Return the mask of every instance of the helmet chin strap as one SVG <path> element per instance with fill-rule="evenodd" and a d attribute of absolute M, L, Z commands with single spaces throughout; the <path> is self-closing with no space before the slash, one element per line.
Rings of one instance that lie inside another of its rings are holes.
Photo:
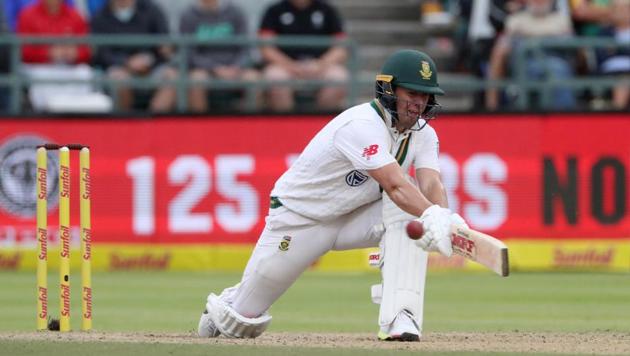
<path fill-rule="evenodd" d="M 418 118 L 414 124 L 411 128 L 408 129 L 411 131 L 419 131 L 423 129 L 428 123 L 428 120 L 422 119 L 421 115 L 420 117 L 419 115 Z M 419 121 L 422 120 L 422 123 Z"/>

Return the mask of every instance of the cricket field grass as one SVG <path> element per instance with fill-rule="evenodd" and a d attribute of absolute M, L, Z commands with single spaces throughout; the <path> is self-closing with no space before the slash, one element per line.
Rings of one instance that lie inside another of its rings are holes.
<path fill-rule="evenodd" d="M 273 321 L 266 334 L 254 340 L 201 339 L 195 337 L 197 322 L 209 291 L 218 292 L 238 281 L 240 273 L 143 272 L 98 272 L 93 275 L 93 330 L 87 333 L 78 331 L 80 327 L 79 275 L 71 275 L 72 297 L 72 332 L 63 334 L 47 331 L 35 332 L 36 292 L 35 272 L 0 272 L 0 355 L 231 355 L 395 355 L 428 354 L 450 355 L 471 354 L 630 354 L 630 275 L 598 273 L 516 273 L 504 279 L 489 273 L 429 273 L 426 290 L 423 340 L 419 343 L 376 342 L 378 308 L 370 301 L 369 288 L 380 281 L 378 273 L 306 273 L 272 308 Z M 59 309 L 57 273 L 49 275 L 49 314 L 57 318 Z"/>

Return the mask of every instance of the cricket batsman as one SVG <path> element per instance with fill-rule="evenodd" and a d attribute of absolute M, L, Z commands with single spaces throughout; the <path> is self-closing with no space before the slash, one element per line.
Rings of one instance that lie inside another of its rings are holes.
<path fill-rule="evenodd" d="M 453 253 L 448 231 L 452 223 L 465 225 L 463 219 L 449 210 L 445 189 L 441 181 L 438 163 L 439 142 L 436 132 L 429 124 L 440 109 L 435 96 L 445 94 L 439 87 L 435 62 L 425 53 L 413 50 L 402 50 L 394 53 L 387 59 L 376 79 L 376 96 L 373 101 L 352 107 L 339 114 L 317 133 L 294 163 L 277 181 L 270 195 L 270 207 L 265 226 L 246 267 L 240 283 L 224 290 L 220 295 L 210 294 L 198 324 L 198 334 L 202 337 L 254 338 L 262 334 L 271 322 L 270 307 L 296 280 L 307 268 L 328 251 L 355 249 L 379 246 L 382 284 L 372 286 L 372 299 L 380 303 L 378 336 L 380 340 L 419 341 L 422 330 L 424 292 L 428 251 L 436 251 L 448 257 Z M 405 224 L 414 218 L 420 221 L 425 229 L 422 238 L 414 241 L 406 237 Z M 414 166 L 415 182 L 405 174 Z"/>

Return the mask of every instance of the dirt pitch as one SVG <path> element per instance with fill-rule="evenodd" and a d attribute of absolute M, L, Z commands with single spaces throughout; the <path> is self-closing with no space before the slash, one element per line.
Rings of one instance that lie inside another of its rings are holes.
<path fill-rule="evenodd" d="M 56 332 L 0 332 L 0 343 L 14 340 L 31 341 L 111 342 L 130 343 L 206 344 L 231 345 L 305 347 L 383 349 L 394 349 L 443 352 L 447 351 L 462 352 L 466 351 L 493 352 L 557 353 L 576 354 L 627 354 L 630 350 L 630 333 L 612 332 L 566 333 L 537 333 L 516 332 L 486 333 L 456 332 L 438 333 L 426 333 L 419 343 L 382 342 L 375 340 L 375 335 L 350 333 L 346 334 L 320 333 L 267 333 L 255 340 L 238 340 L 222 338 L 210 339 L 200 339 L 192 333 L 152 333 L 72 332 L 63 334 Z"/>

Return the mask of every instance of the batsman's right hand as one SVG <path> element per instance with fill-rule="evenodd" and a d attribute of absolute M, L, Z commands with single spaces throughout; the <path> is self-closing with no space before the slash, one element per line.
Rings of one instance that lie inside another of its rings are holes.
<path fill-rule="evenodd" d="M 417 220 L 422 223 L 424 230 L 424 236 L 420 239 L 416 240 L 415 244 L 426 251 L 436 251 L 449 258 L 453 253 L 450 235 L 450 231 L 452 220 L 452 213 L 449 209 L 440 207 L 439 205 L 432 205 L 431 207 L 427 208 Z"/>

